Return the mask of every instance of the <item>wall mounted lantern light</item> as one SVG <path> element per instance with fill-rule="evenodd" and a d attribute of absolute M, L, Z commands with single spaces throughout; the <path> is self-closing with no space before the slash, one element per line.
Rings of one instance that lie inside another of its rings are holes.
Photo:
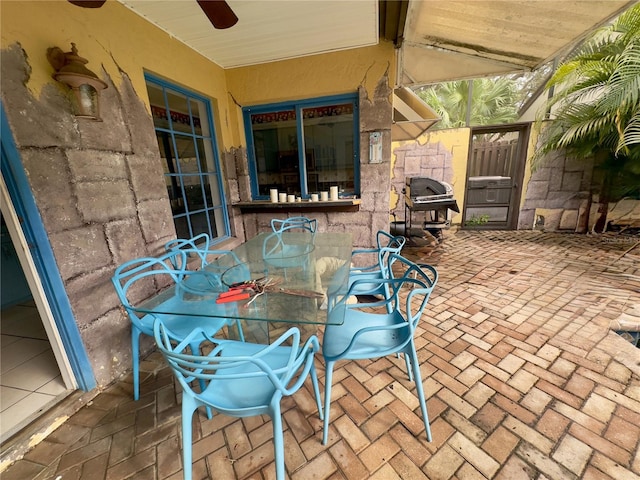
<path fill-rule="evenodd" d="M 47 50 L 47 59 L 56 71 L 53 75 L 54 79 L 71 87 L 74 112 L 77 117 L 101 121 L 99 106 L 100 91 L 107 88 L 107 84 L 98 78 L 99 77 L 84 65 L 89 61 L 79 56 L 75 43 L 71 43 L 71 52 L 63 52 L 59 47 L 52 47 Z"/>

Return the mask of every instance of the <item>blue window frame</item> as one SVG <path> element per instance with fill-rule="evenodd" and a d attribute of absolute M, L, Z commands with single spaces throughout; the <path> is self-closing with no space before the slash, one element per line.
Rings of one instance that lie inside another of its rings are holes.
<path fill-rule="evenodd" d="M 189 238 L 205 232 L 214 240 L 229 236 L 229 220 L 223 193 L 223 185 L 211 105 L 207 98 L 160 79 L 149 74 L 145 74 L 146 83 L 157 140 L 162 159 L 166 183 L 178 238 Z"/>
<path fill-rule="evenodd" d="M 357 94 L 343 95 L 248 107 L 243 108 L 243 118 L 247 140 L 252 196 L 255 200 L 268 199 L 270 190 L 276 188 L 281 192 L 307 198 L 313 193 L 328 191 L 330 186 L 338 186 L 341 196 L 359 195 L 359 114 Z"/>

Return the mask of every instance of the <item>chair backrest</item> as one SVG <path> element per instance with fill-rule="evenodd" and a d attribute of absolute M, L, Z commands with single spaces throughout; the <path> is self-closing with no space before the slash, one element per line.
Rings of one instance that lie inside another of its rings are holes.
<path fill-rule="evenodd" d="M 131 309 L 154 294 L 173 284 L 180 284 L 188 272 L 182 269 L 174 269 L 173 264 L 186 265 L 186 253 L 181 250 L 175 250 L 156 257 L 144 257 L 128 261 L 117 267 L 111 279 L 119 298 L 133 323 L 142 328 L 137 314 Z"/>
<path fill-rule="evenodd" d="M 186 255 L 187 262 L 191 258 L 199 258 L 200 262 L 196 267 L 201 269 L 210 264 L 215 259 L 226 255 L 230 256 L 228 260 L 222 263 L 228 268 L 241 263 L 238 257 L 233 251 L 212 249 L 209 248 L 211 243 L 209 234 L 203 233 L 190 239 L 175 239 L 170 241 L 165 244 L 165 251 L 170 252 L 176 250 L 182 250 Z M 174 264 L 173 267 L 177 269 L 185 268 L 189 265 Z M 174 257 L 174 260 L 178 260 L 178 257 Z"/>
<path fill-rule="evenodd" d="M 287 268 L 297 265 L 306 266 L 309 259 L 309 254 L 314 251 L 315 247 L 314 243 L 317 230 L 317 220 L 304 217 L 291 217 L 283 220 L 277 219 L 272 219 L 271 224 L 273 232 L 265 237 L 263 244 L 263 258 L 270 263 L 283 268 Z M 287 234 L 305 234 L 303 235 L 294 235 L 294 238 L 287 237 Z"/>
<path fill-rule="evenodd" d="M 190 249 L 209 250 L 210 242 L 210 238 L 207 233 L 203 233 L 188 239 L 180 238 L 175 239 L 168 241 L 165 245 L 165 251 L 171 251 L 177 249 Z"/>
<path fill-rule="evenodd" d="M 200 399 L 199 393 L 193 390 L 191 383 L 197 379 L 206 389 L 210 382 L 215 382 L 218 388 L 230 392 L 236 391 L 241 398 L 244 390 L 251 387 L 254 398 L 258 388 L 266 388 L 274 393 L 278 392 L 284 396 L 292 394 L 302 386 L 313 364 L 315 353 L 320 349 L 317 337 L 311 336 L 304 345 L 300 345 L 300 332 L 297 327 L 292 327 L 272 343 L 261 348 L 245 342 L 213 338 L 205 334 L 201 328 L 196 328 L 178 343 L 171 341 L 175 336 L 170 333 L 159 318 L 154 324 L 154 336 L 157 346 L 179 381 L 185 393 Z M 227 396 L 222 404 L 214 404 L 211 397 L 203 401 L 218 411 L 230 415 L 245 416 L 246 403 L 234 405 L 234 398 Z M 206 348 L 211 350 L 207 355 L 194 355 L 187 352 L 191 343 L 202 343 L 207 342 Z M 257 382 L 261 379 L 269 379 L 269 383 Z"/>
<path fill-rule="evenodd" d="M 383 307 L 380 312 L 390 313 L 395 311 L 400 313 L 410 325 L 412 334 L 417 324 L 421 315 L 438 280 L 438 274 L 436 269 L 430 265 L 415 263 L 396 253 L 391 253 L 388 259 L 389 277 L 355 279 L 350 285 L 348 293 L 338 301 L 332 310 L 336 310 L 340 305 L 347 309 L 365 309 Z M 382 289 L 386 289 L 387 293 L 384 297 L 379 297 L 375 300 L 355 303 L 347 303 L 350 296 L 358 295 L 365 299 L 367 294 L 376 294 Z"/>
<path fill-rule="evenodd" d="M 208 262 L 208 255 L 210 243 L 210 238 L 208 234 L 203 233 L 188 239 L 180 238 L 174 239 L 167 242 L 164 247 L 167 252 L 178 250 L 182 250 L 187 254 L 186 258 L 187 262 L 189 258 L 196 257 L 200 259 L 200 264 L 198 268 L 204 267 Z M 181 265 L 173 264 L 173 268 L 187 268 L 187 264 Z M 177 260 L 176 256 L 173 260 Z"/>
<path fill-rule="evenodd" d="M 314 236 L 317 231 L 317 219 L 310 219 L 306 217 L 299 216 L 295 217 L 291 217 L 286 219 L 271 219 L 271 229 L 276 233 L 287 231 L 310 231 Z"/>
<path fill-rule="evenodd" d="M 374 255 L 376 259 L 375 264 L 371 264 L 364 266 L 356 266 L 352 268 L 352 273 L 361 273 L 365 274 L 377 272 L 384 277 L 388 277 L 388 259 L 391 254 L 399 254 L 406 243 L 406 238 L 403 236 L 394 236 L 383 230 L 379 230 L 376 235 L 376 249 L 357 249 L 352 252 L 352 257 L 366 258 L 369 262 L 373 262 Z"/>
<path fill-rule="evenodd" d="M 394 283 L 393 287 L 394 295 L 401 297 L 405 291 L 406 295 L 404 310 L 405 318 L 411 325 L 414 330 L 430 297 L 438 281 L 438 272 L 434 267 L 428 264 L 420 263 L 415 263 L 398 254 L 393 253 L 389 257 L 390 278 Z"/>
<path fill-rule="evenodd" d="M 384 277 L 388 276 L 388 267 L 391 254 L 392 255 L 399 255 L 406 242 L 406 238 L 403 236 L 394 236 L 387 232 L 382 230 L 378 231 L 376 236 L 378 248 L 378 266 Z"/>
<path fill-rule="evenodd" d="M 397 249 L 397 253 L 399 253 L 405 244 L 407 239 L 403 236 L 395 236 L 388 232 L 383 230 L 379 230 L 376 235 L 376 241 L 378 249 L 385 248 L 390 248 Z"/>

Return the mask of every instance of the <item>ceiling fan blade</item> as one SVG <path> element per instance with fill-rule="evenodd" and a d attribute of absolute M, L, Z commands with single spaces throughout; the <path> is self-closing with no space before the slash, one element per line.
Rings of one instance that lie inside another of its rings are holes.
<path fill-rule="evenodd" d="M 72 4 L 80 7 L 87 8 L 98 8 L 102 6 L 106 1 L 107 0 L 67 0 Z"/>
<path fill-rule="evenodd" d="M 225 0 L 197 0 L 197 2 L 214 27 L 217 29 L 226 29 L 232 27 L 238 22 L 238 18 Z"/>

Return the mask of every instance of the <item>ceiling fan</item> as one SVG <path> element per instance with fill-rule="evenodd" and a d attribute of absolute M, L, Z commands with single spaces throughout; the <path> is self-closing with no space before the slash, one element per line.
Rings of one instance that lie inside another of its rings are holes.
<path fill-rule="evenodd" d="M 217 29 L 226 29 L 232 27 L 238 22 L 238 18 L 225 0 L 196 0 L 198 4 L 201 8 L 212 24 Z M 74 5 L 85 8 L 100 8 L 107 0 L 67 0 Z"/>

